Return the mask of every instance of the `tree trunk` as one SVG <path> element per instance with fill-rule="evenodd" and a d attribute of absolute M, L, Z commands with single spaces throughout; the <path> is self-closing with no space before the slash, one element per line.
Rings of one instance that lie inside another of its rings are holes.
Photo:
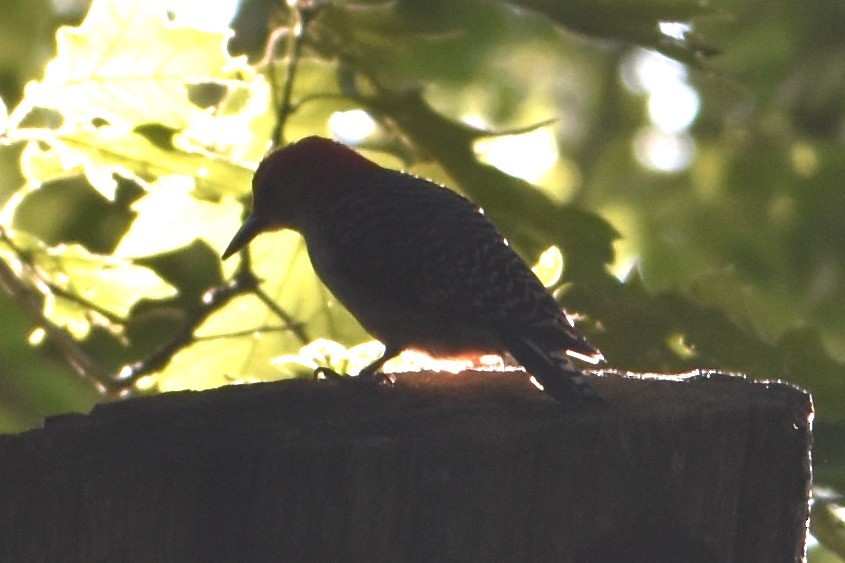
<path fill-rule="evenodd" d="M 400 375 L 394 388 L 370 387 L 355 383 L 292 381 L 162 395 L 97 406 L 90 415 L 68 415 L 48 420 L 45 428 L 14 436 L 0 436 L 0 561 L 167 562 L 213 561 L 520 562 L 794 562 L 803 557 L 810 482 L 811 398 L 792 386 L 712 373 L 675 377 L 640 377 L 608 373 L 590 378 L 614 406 L 603 410 L 568 411 L 532 387 L 522 372 Z"/>

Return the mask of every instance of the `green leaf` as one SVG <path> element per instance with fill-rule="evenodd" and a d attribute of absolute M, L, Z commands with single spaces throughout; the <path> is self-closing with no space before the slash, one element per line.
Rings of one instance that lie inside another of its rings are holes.
<path fill-rule="evenodd" d="M 126 317 L 134 305 L 141 299 L 160 300 L 176 295 L 176 289 L 164 281 L 150 269 L 116 257 L 93 254 L 80 245 L 68 244 L 46 249 L 33 255 L 33 263 L 40 273 L 54 285 L 74 295 L 78 296 L 119 317 Z"/>
<path fill-rule="evenodd" d="M 308 377 L 313 377 L 314 370 L 320 367 L 327 367 L 340 374 L 349 374 L 356 375 L 365 367 L 380 357 L 384 352 L 384 344 L 373 340 L 349 348 L 335 341 L 319 338 L 303 346 L 297 354 L 286 355 L 277 357 L 272 360 L 273 365 L 282 371 L 289 373 L 293 376 Z"/>
<path fill-rule="evenodd" d="M 689 34 L 682 39 L 671 38 L 660 31 L 659 24 L 663 22 L 689 22 L 696 18 L 713 12 L 706 1 L 694 0 L 508 0 L 513 4 L 543 15 L 558 24 L 574 31 L 598 37 L 620 40 L 655 49 L 685 62 L 699 64 L 703 57 L 713 55 L 716 51 L 702 42 L 696 34 Z"/>
<path fill-rule="evenodd" d="M 67 330 L 77 339 L 85 339 L 94 323 L 109 324 L 111 319 L 127 319 L 133 306 L 143 299 L 158 300 L 174 297 L 176 290 L 150 269 L 116 257 L 94 254 L 77 244 L 63 244 L 48 248 L 26 232 L 6 230 L 6 234 L 15 246 L 0 243 L 0 249 L 6 262 L 11 264 L 23 281 L 44 296 L 43 315 L 52 323 Z"/>
<path fill-rule="evenodd" d="M 57 55 L 47 66 L 43 79 L 26 86 L 24 100 L 14 112 L 11 129 L 7 132 L 11 140 L 37 140 L 41 146 L 28 149 L 22 158 L 23 173 L 35 184 L 83 172 L 95 189 L 111 200 L 116 195 L 114 173 L 143 182 L 161 175 L 182 174 L 198 176 L 198 192 L 211 199 L 226 193 L 243 194 L 249 186 L 250 166 L 241 163 L 257 162 L 266 150 L 271 107 L 268 84 L 241 58 L 232 58 L 225 49 L 231 32 L 198 30 L 167 20 L 168 3 L 163 1 L 122 3 L 96 0 L 79 28 L 61 28 L 57 34 Z M 57 111 L 63 121 L 61 126 L 33 124 L 26 121 L 38 107 Z M 201 85 L 214 85 L 220 94 L 213 107 L 193 102 L 192 96 Z M 154 143 L 148 132 L 153 128 L 170 130 L 168 143 Z"/>
<path fill-rule="evenodd" d="M 845 509 L 840 502 L 834 502 L 823 497 L 826 495 L 819 495 L 823 498 L 814 498 L 811 508 L 812 533 L 818 540 L 822 542 L 826 549 L 836 554 L 841 558 L 845 558 Z"/>
<path fill-rule="evenodd" d="M 21 170 L 31 186 L 37 187 L 47 182 L 68 178 L 80 175 L 84 175 L 93 188 L 109 201 L 114 201 L 118 184 L 112 173 L 121 173 L 129 175 L 126 170 L 118 166 L 108 166 L 98 165 L 94 159 L 88 158 L 84 153 L 71 149 L 63 143 L 54 141 L 49 144 L 44 143 L 44 148 L 37 142 L 28 142 L 21 156 Z M 119 140 L 123 140 L 123 136 L 118 136 Z"/>
<path fill-rule="evenodd" d="M 189 98 L 188 87 L 192 81 L 206 81 L 213 78 L 225 84 L 240 82 L 240 76 L 254 75 L 244 58 L 231 58 L 224 49 L 229 34 L 199 30 L 167 21 L 168 2 L 161 0 L 134 0 L 127 2 L 94 0 L 85 19 L 79 27 L 61 27 L 57 33 L 57 56 L 48 63 L 42 80 L 28 84 L 24 92 L 28 106 L 57 109 L 69 121 L 81 123 L 99 119 L 124 129 L 151 122 L 160 123 L 175 129 L 183 129 L 206 114 L 206 110 L 195 105 Z"/>
<path fill-rule="evenodd" d="M 195 177 L 197 196 L 212 200 L 225 196 L 241 197 L 249 191 L 252 169 L 213 154 L 191 154 L 176 150 L 166 150 L 155 145 L 139 134 L 119 132 L 106 126 L 95 129 L 79 130 L 53 139 L 44 147 L 36 143 L 28 143 L 21 157 L 21 165 L 25 177 L 34 185 L 83 173 L 100 193 L 109 200 L 114 200 L 116 183 L 113 174 L 133 179 L 143 187 L 149 188 L 148 180 L 162 176 L 179 175 Z"/>
<path fill-rule="evenodd" d="M 114 252 L 115 257 L 130 258 L 141 258 L 176 250 L 188 245 L 197 239 L 205 241 L 212 249 L 223 249 L 239 225 L 243 206 L 231 198 L 226 198 L 217 203 L 200 200 L 194 195 L 195 183 L 193 178 L 185 176 L 161 176 L 150 188 L 150 192 L 133 203 L 131 208 L 137 215 L 129 229 L 122 238 Z"/>
<path fill-rule="evenodd" d="M 56 326 L 65 330 L 77 340 L 83 340 L 89 335 L 92 325 L 87 308 L 77 302 L 48 293 L 44 298 L 43 312 L 44 318 Z"/>
<path fill-rule="evenodd" d="M 567 300 L 579 311 L 585 311 L 601 322 L 602 330 L 592 336 L 614 368 L 634 371 L 679 372 L 703 367 L 744 373 L 758 379 L 786 380 L 814 392 L 814 404 L 817 412 L 828 420 L 842 420 L 841 397 L 845 396 L 845 380 L 841 376 L 845 365 L 832 359 L 822 345 L 816 330 L 798 330 L 787 333 L 777 340 L 768 341 L 752 330 L 738 325 L 727 311 L 696 301 L 680 291 L 649 292 L 635 274 L 625 283 L 606 283 L 597 292 L 594 288 L 574 285 L 567 290 Z M 678 349 L 679 337 L 683 350 Z"/>
<path fill-rule="evenodd" d="M 324 8 L 310 30 L 317 38 L 322 48 L 328 48 L 357 71 L 371 77 L 382 87 L 401 90 L 418 87 L 425 83 L 449 81 L 466 81 L 484 72 L 486 65 L 498 65 L 498 60 L 527 41 L 560 41 L 560 28 L 655 49 L 685 62 L 700 65 L 703 58 L 715 54 L 715 50 L 703 42 L 697 33 L 689 33 L 681 40 L 661 33 L 659 23 L 664 22 L 687 22 L 712 12 L 705 3 L 697 0 L 516 0 L 509 2 L 485 0 L 465 0 L 459 4 L 445 0 L 428 0 L 424 2 L 407 0 L 398 2 L 359 3 L 349 4 L 333 3 Z"/>

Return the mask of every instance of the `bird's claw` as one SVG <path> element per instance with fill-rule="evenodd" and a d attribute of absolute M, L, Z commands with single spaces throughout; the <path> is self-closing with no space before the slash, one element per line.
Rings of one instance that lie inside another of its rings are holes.
<path fill-rule="evenodd" d="M 358 377 L 363 383 L 372 384 L 370 385 L 393 387 L 395 383 L 396 379 L 394 375 L 385 373 L 378 371 L 372 372 L 365 370 L 359 373 Z"/>
<path fill-rule="evenodd" d="M 364 370 L 356 377 L 349 377 L 330 368 L 326 367 L 317 367 L 312 374 L 315 381 L 328 381 L 344 383 L 348 383 L 359 382 L 367 385 L 392 387 L 395 383 L 396 379 L 392 374 L 385 374 L 381 372 Z"/>

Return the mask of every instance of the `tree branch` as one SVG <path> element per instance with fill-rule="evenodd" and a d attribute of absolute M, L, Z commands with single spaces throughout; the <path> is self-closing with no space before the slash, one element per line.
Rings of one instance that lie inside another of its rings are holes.
<path fill-rule="evenodd" d="M 285 77 L 280 92 L 273 65 L 268 66 L 268 74 L 274 98 L 277 103 L 277 119 L 272 135 L 273 148 L 281 146 L 285 143 L 284 130 L 288 119 L 295 109 L 292 100 L 293 88 L 305 38 L 305 31 L 308 24 L 319 11 L 322 6 L 319 2 L 295 1 L 291 3 L 289 27 L 272 32 L 268 41 L 268 46 L 265 50 L 265 59 L 268 64 L 271 62 L 276 43 L 283 37 L 288 39 L 287 61 Z"/>
<path fill-rule="evenodd" d="M 48 340 L 58 349 L 65 359 L 79 375 L 92 380 L 100 391 L 106 393 L 114 393 L 117 389 L 114 385 L 114 379 L 108 369 L 91 358 L 87 353 L 71 336 L 67 331 L 55 324 L 44 316 L 41 299 L 39 295 L 22 282 L 12 268 L 4 261 L 0 259 L 0 286 L 18 303 L 34 325 L 44 330 Z M 20 260 L 19 251 L 10 241 L 4 228 L 0 225 L 0 237 L 15 253 Z"/>

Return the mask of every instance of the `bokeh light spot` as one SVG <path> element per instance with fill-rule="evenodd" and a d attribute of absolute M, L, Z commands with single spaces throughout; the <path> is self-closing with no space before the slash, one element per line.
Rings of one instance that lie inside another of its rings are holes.
<path fill-rule="evenodd" d="M 661 172 L 673 173 L 685 170 L 693 161 L 696 151 L 694 142 L 687 134 L 670 133 L 654 128 L 647 128 L 640 131 L 634 139 L 634 152 L 637 159 L 645 168 Z"/>
<path fill-rule="evenodd" d="M 330 117 L 328 122 L 329 128 L 334 138 L 346 144 L 355 145 L 360 143 L 375 132 L 378 127 L 377 123 L 370 114 L 363 110 L 359 109 L 343 111 L 334 112 Z"/>
<path fill-rule="evenodd" d="M 656 127 L 666 132 L 681 132 L 688 128 L 694 121 L 699 111 L 700 99 L 695 89 L 683 82 L 666 83 L 667 84 L 650 94 L 648 104 L 649 117 Z"/>

